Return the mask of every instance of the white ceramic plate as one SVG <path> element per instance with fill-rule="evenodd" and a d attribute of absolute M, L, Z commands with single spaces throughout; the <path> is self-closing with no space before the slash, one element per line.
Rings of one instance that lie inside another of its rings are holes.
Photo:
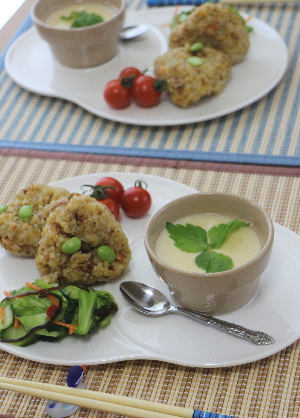
<path fill-rule="evenodd" d="M 123 110 L 113 110 L 106 103 L 103 97 L 103 90 L 106 83 L 110 80 L 117 77 L 120 71 L 127 66 L 136 66 L 142 70 L 149 69 L 151 74 L 154 59 L 167 50 L 168 29 L 164 26 L 170 22 L 174 13 L 174 7 L 165 7 L 144 11 L 128 13 L 126 24 L 136 24 L 141 23 L 149 25 L 149 32 L 142 37 L 130 42 L 120 44 L 117 55 L 109 62 L 97 67 L 86 69 L 73 69 L 61 66 L 53 57 L 48 46 L 39 36 L 34 27 L 15 41 L 6 55 L 5 64 L 7 72 L 16 83 L 27 90 L 43 95 L 66 99 L 77 104 L 96 115 L 115 121 L 138 125 L 155 125 L 160 126 L 185 124 L 204 121 L 226 115 L 243 108 L 258 100 L 275 87 L 282 77 L 286 70 L 288 62 L 287 49 L 279 34 L 268 25 L 254 18 L 250 20 L 254 30 L 250 35 L 251 43 L 250 50 L 243 62 L 233 67 L 231 79 L 221 94 L 214 97 L 203 99 L 200 104 L 186 109 L 182 109 L 175 106 L 165 97 L 160 105 L 149 109 L 140 108 L 134 104 Z"/>
<path fill-rule="evenodd" d="M 123 214 L 121 223 L 129 239 L 133 257 L 128 270 L 121 278 L 95 287 L 111 292 L 117 300 L 119 310 L 108 328 L 85 338 L 71 336 L 58 343 L 39 342 L 24 348 L 2 343 L 0 348 L 22 358 L 40 362 L 63 365 L 98 364 L 133 359 L 154 359 L 194 367 L 226 367 L 256 361 L 276 353 L 296 341 L 300 336 L 300 281 L 300 265 L 299 261 L 300 247 L 300 237 L 291 231 L 275 223 L 275 240 L 274 249 L 270 265 L 262 276 L 258 293 L 248 305 L 230 314 L 222 315 L 224 319 L 255 329 L 267 332 L 274 337 L 275 343 L 268 346 L 257 346 L 177 314 L 156 318 L 147 317 L 137 312 L 122 298 L 119 288 L 121 282 L 127 280 L 141 281 L 157 288 L 169 295 L 166 285 L 156 276 L 149 262 L 143 243 L 144 229 L 151 215 L 168 202 L 179 197 L 196 191 L 185 185 L 158 177 L 133 173 L 105 173 L 119 179 L 127 187 L 131 186 L 138 177 L 147 182 L 149 190 L 153 197 L 153 205 L 148 215 L 138 220 L 129 219 Z M 22 287 L 25 281 L 34 281 L 38 276 L 33 259 L 15 257 L 1 248 L 0 253 L 0 295 L 5 290 L 10 290 Z M 87 175 L 56 182 L 55 184 L 74 192 L 80 192 L 80 186 L 84 184 L 93 184 L 104 173 Z"/>

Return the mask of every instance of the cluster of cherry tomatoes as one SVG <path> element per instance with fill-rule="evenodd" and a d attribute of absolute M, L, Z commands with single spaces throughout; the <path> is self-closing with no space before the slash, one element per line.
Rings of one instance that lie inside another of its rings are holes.
<path fill-rule="evenodd" d="M 118 180 L 111 177 L 102 177 L 93 185 L 83 185 L 82 189 L 87 187 L 91 190 L 90 195 L 95 198 L 106 206 L 107 206 L 114 216 L 117 221 L 120 217 L 120 207 L 128 217 L 135 218 L 139 218 L 145 215 L 150 209 L 152 202 L 150 194 L 146 189 L 147 185 L 142 180 L 137 180 L 133 186 L 125 190 L 122 184 Z"/>
<path fill-rule="evenodd" d="M 134 101 L 138 106 L 145 107 L 152 107 L 156 105 L 160 102 L 161 94 L 165 89 L 166 85 L 164 81 L 148 75 L 146 75 L 138 69 L 134 67 L 125 67 L 120 73 L 118 79 L 111 80 L 106 85 L 104 89 L 104 97 L 109 106 L 115 109 L 122 109 L 127 107 Z"/>

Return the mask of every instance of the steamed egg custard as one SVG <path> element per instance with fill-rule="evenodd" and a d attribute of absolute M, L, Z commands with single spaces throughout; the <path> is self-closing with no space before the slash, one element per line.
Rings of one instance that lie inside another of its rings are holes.
<path fill-rule="evenodd" d="M 109 20 L 113 17 L 116 12 L 113 7 L 107 6 L 102 4 L 81 2 L 66 6 L 57 10 L 50 15 L 46 21 L 46 23 L 54 27 L 64 29 L 68 29 L 72 27 L 78 27 L 87 26 Z M 79 22 L 79 19 L 84 19 L 78 24 L 73 25 L 75 21 Z"/>
<path fill-rule="evenodd" d="M 228 270 L 243 265 L 255 257 L 261 251 L 261 244 L 259 238 L 249 223 L 244 222 L 239 219 L 233 219 L 222 214 L 210 213 L 204 213 L 200 214 L 195 214 L 183 217 L 172 223 L 167 223 L 166 227 L 158 236 L 155 247 L 155 253 L 162 261 L 176 268 L 190 272 L 203 273 L 210 273 Z"/>

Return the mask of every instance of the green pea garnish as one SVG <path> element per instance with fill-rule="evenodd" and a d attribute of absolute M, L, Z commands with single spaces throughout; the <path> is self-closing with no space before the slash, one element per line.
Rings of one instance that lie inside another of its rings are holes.
<path fill-rule="evenodd" d="M 62 251 L 64 254 L 71 255 L 75 253 L 80 250 L 81 246 L 81 241 L 80 239 L 76 237 L 73 237 L 66 241 L 65 241 L 63 245 L 62 246 Z"/>
<path fill-rule="evenodd" d="M 24 222 L 28 221 L 32 216 L 33 214 L 33 206 L 31 205 L 23 205 L 19 210 L 18 214 L 21 220 Z"/>
<path fill-rule="evenodd" d="M 8 205 L 4 205 L 0 207 L 0 214 L 4 213 L 7 209 Z"/>
<path fill-rule="evenodd" d="M 116 255 L 114 251 L 111 247 L 105 245 L 97 248 L 96 252 L 98 257 L 103 261 L 107 261 L 110 263 L 114 262 L 116 258 Z"/>

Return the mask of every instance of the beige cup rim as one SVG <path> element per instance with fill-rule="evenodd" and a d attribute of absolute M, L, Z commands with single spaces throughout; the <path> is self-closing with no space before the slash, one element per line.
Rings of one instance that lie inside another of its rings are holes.
<path fill-rule="evenodd" d="M 183 196 L 168 203 L 158 210 L 148 222 L 146 226 L 144 243 L 148 252 L 152 259 L 154 259 L 157 264 L 166 269 L 172 272 L 185 275 L 193 279 L 209 278 L 214 279 L 226 278 L 239 273 L 246 269 L 250 268 L 263 258 L 270 249 L 273 243 L 274 237 L 274 228 L 272 220 L 266 210 L 257 203 L 249 199 L 233 194 L 221 192 L 198 192 L 191 195 L 201 195 L 232 196 L 243 201 L 248 202 L 260 210 L 266 221 L 268 226 L 269 234 L 266 243 L 258 254 L 250 260 L 242 265 L 226 271 L 213 273 L 203 273 L 189 272 L 172 266 L 160 260 L 152 249 L 148 239 L 149 231 L 152 224 L 159 215 L 171 204 L 176 204 L 185 199 L 190 195 Z"/>
<path fill-rule="evenodd" d="M 91 30 L 95 29 L 99 27 L 105 26 L 115 20 L 119 18 L 119 17 L 123 12 L 125 8 L 126 4 L 126 0 L 121 0 L 121 4 L 117 12 L 114 16 L 109 19 L 99 23 L 92 25 L 76 28 L 64 28 L 54 27 L 48 24 L 44 21 L 38 18 L 35 12 L 35 9 L 37 5 L 41 0 L 36 0 L 36 1 L 31 8 L 30 13 L 31 18 L 33 22 L 49 30 L 58 31 L 62 33 L 65 32 L 69 32 L 67 33 L 74 32 L 79 33 L 79 32 Z"/>

